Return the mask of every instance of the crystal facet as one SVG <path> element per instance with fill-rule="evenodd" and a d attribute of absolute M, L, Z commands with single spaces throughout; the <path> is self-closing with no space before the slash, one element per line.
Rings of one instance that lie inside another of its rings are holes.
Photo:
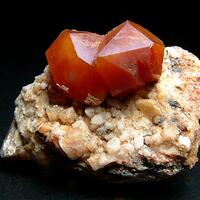
<path fill-rule="evenodd" d="M 106 95 L 106 90 L 92 63 L 93 63 L 97 53 L 99 44 L 102 40 L 103 36 L 94 33 L 65 30 L 58 37 L 47 51 L 46 54 L 54 82 L 58 85 L 67 87 L 69 89 L 66 90 L 67 96 L 74 100 L 85 102 L 88 96 L 94 96 L 99 102 L 103 101 Z"/>
<path fill-rule="evenodd" d="M 151 33 L 142 27 L 130 21 L 126 21 L 108 33 L 104 38 L 102 42 L 99 47 L 98 56 L 95 62 L 97 70 L 100 75 L 103 79 L 110 93 L 114 96 L 118 95 L 125 94 L 129 91 L 134 91 L 145 85 L 148 82 L 154 81 L 158 79 L 161 72 L 163 56 L 164 52 L 164 43 Z"/>

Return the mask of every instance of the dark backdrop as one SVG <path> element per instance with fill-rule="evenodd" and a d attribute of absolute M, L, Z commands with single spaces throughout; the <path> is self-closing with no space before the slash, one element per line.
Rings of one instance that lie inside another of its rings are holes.
<path fill-rule="evenodd" d="M 144 1 L 139 5 L 134 2 L 122 2 L 117 1 L 111 5 L 106 2 L 92 1 L 88 4 L 84 1 L 81 3 L 77 1 L 71 4 L 67 0 L 64 5 L 57 1 L 49 7 L 50 2 L 36 4 L 32 2 L 27 2 L 22 4 L 9 2 L 11 5 L 1 5 L 0 10 L 0 89 L 1 93 L 0 98 L 0 145 L 5 136 L 13 115 L 14 105 L 14 100 L 18 94 L 22 86 L 33 81 L 33 77 L 42 72 L 43 68 L 47 64 L 44 53 L 56 36 L 65 28 L 92 31 L 103 34 L 125 20 L 129 19 L 142 25 L 151 31 L 164 41 L 166 46 L 178 45 L 190 51 L 200 57 L 200 42 L 199 17 L 198 6 L 191 2 L 187 2 L 183 8 L 184 1 L 177 5 L 173 2 L 165 1 L 158 7 L 156 2 L 152 1 L 148 4 Z M 90 182 L 86 179 L 73 178 L 73 176 L 66 176 L 46 175 L 32 165 L 19 166 L 6 164 L 0 160 L 0 200 L 15 199 L 101 199 L 113 199 L 117 200 L 128 199 L 199 199 L 200 192 L 200 173 L 198 164 L 191 172 L 186 172 L 171 179 L 160 183 L 141 184 L 113 186 L 105 183 L 98 183 Z"/>

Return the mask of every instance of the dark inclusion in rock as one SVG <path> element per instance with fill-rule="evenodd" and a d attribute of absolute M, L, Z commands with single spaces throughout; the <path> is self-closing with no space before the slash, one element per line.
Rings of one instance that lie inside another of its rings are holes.
<path fill-rule="evenodd" d="M 179 103 L 175 100 L 169 100 L 168 102 L 171 107 L 174 108 L 180 108 L 181 107 Z"/>

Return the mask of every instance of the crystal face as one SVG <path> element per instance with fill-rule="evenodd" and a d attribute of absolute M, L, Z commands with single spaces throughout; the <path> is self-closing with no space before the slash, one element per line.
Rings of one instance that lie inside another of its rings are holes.
<path fill-rule="evenodd" d="M 154 81 L 158 79 L 161 72 L 162 66 L 162 62 L 164 54 L 164 46 L 163 42 L 147 30 L 140 26 L 130 21 L 126 21 L 108 33 L 103 40 L 99 47 L 98 57 L 95 62 L 97 70 L 100 75 L 103 79 L 108 89 L 112 96 L 120 95 L 125 93 L 125 94 L 129 91 L 134 91 L 145 85 L 148 82 Z"/>
<path fill-rule="evenodd" d="M 67 96 L 74 100 L 83 102 L 87 101 L 87 104 L 90 104 L 88 98 L 95 97 L 97 103 L 101 103 L 105 99 L 106 93 L 106 89 L 96 72 L 95 68 L 92 63 L 93 63 L 97 53 L 99 45 L 103 37 L 97 34 L 88 32 L 80 32 L 78 31 L 64 30 L 53 43 L 46 53 L 47 59 L 50 66 L 50 70 L 54 81 L 58 87 L 63 88 L 65 91 Z M 95 102 L 91 100 L 91 105 L 95 104 Z"/>

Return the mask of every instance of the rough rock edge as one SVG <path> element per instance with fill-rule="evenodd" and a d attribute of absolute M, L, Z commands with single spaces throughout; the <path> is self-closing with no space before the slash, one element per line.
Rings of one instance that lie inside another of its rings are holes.
<path fill-rule="evenodd" d="M 114 163 L 111 164 L 102 169 L 95 171 L 82 165 L 81 166 L 79 161 L 71 161 L 65 157 L 57 154 L 52 149 L 47 147 L 43 151 L 37 152 L 39 153 L 34 152 L 34 149 L 26 148 L 26 145 L 16 127 L 16 122 L 13 120 L 7 136 L 2 146 L 1 151 L 1 157 L 8 160 L 18 159 L 19 160 L 30 160 L 28 161 L 34 160 L 42 166 L 46 168 L 47 167 L 50 169 L 55 171 L 59 169 L 65 173 L 74 172 L 79 173 L 83 175 L 89 176 L 93 178 L 114 183 L 128 183 L 137 182 L 156 181 L 168 178 L 180 172 L 186 168 L 180 160 L 175 163 L 171 163 L 171 165 L 153 165 L 147 161 L 145 163 L 148 168 L 149 169 L 137 171 L 133 169 Z M 13 146 L 13 150 L 9 150 L 9 145 Z M 15 145 L 17 140 L 19 145 Z"/>

